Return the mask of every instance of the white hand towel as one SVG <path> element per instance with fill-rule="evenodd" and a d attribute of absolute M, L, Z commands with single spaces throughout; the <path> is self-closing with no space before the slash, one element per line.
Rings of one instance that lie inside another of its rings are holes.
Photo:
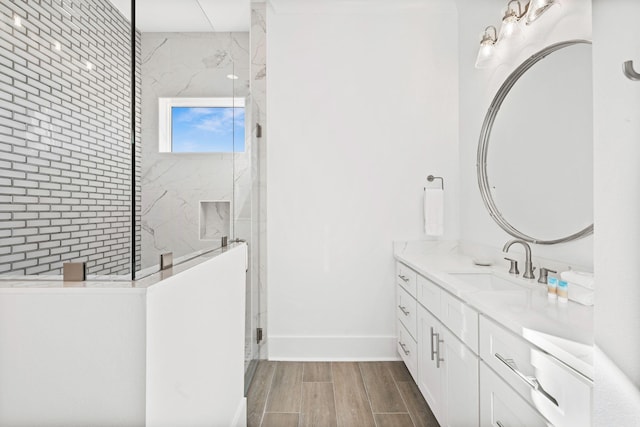
<path fill-rule="evenodd" d="M 594 291 L 585 287 L 583 287 L 575 283 L 568 282 L 568 299 L 579 303 L 583 305 L 590 306 L 594 305 Z"/>
<path fill-rule="evenodd" d="M 593 273 L 587 272 L 583 272 L 570 270 L 559 273 L 562 279 L 568 282 L 574 283 L 579 285 L 590 289 L 594 289 L 594 277 Z"/>
<path fill-rule="evenodd" d="M 443 222 L 444 218 L 444 191 L 441 189 L 434 189 L 426 188 L 424 196 L 424 209 L 425 233 L 429 236 L 443 236 L 444 226 Z"/>

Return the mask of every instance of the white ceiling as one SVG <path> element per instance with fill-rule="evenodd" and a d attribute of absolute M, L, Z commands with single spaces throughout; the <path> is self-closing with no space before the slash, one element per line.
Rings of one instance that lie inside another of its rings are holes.
<path fill-rule="evenodd" d="M 136 27 L 143 32 L 211 32 L 250 31 L 250 0 L 136 0 Z M 128 19 L 130 16 L 131 0 L 110 0 Z"/>

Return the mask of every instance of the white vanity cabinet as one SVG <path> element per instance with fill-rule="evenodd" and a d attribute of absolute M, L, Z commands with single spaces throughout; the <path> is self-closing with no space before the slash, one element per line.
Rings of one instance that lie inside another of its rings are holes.
<path fill-rule="evenodd" d="M 589 337 L 582 330 L 575 331 L 576 343 L 580 347 L 564 346 L 572 343 L 571 328 L 577 328 L 576 316 L 571 322 L 563 322 L 561 315 L 582 316 L 580 325 L 590 321 L 590 314 L 577 307 L 568 307 L 565 311 L 547 303 L 546 294 L 539 296 L 536 288 L 527 294 L 526 288 L 515 291 L 528 299 L 524 305 L 510 293 L 484 292 L 461 287 L 455 277 L 443 273 L 435 261 L 416 271 L 404 265 L 399 256 L 397 289 L 399 339 L 405 344 L 397 348 L 441 426 L 482 427 L 591 427 L 592 420 L 593 383 L 582 362 L 587 362 L 589 355 L 583 348 Z M 558 336 L 554 335 L 555 325 L 550 325 L 549 316 L 556 316 Z M 566 360 L 577 360 L 573 365 Z"/>
<path fill-rule="evenodd" d="M 397 310 L 399 338 L 399 352 L 417 383 L 425 399 L 442 427 L 449 426 L 469 427 L 478 426 L 479 420 L 478 372 L 479 358 L 467 341 L 477 350 L 477 334 L 478 316 L 476 312 L 432 282 L 398 263 Z M 417 348 L 417 355 L 409 348 L 414 342 Z M 416 334 L 411 334 L 413 327 Z M 413 293 L 407 292 L 408 287 Z"/>

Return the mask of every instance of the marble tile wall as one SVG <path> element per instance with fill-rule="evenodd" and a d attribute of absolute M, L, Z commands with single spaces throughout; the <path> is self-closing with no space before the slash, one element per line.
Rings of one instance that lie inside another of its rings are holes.
<path fill-rule="evenodd" d="M 244 230 L 251 216 L 250 199 L 252 143 L 247 131 L 246 152 L 233 154 L 229 153 L 160 153 L 158 149 L 158 97 L 249 97 L 249 33 L 142 33 L 142 165 L 141 176 L 142 194 L 140 215 L 142 227 L 142 269 L 157 264 L 160 253 L 171 251 L 176 256 L 185 255 L 195 251 L 218 246 L 220 241 L 200 239 L 200 200 L 230 201 L 232 208 L 231 237 L 250 238 Z M 239 76 L 238 80 L 227 79 L 228 73 Z M 250 124 L 250 114 L 245 121 Z"/>

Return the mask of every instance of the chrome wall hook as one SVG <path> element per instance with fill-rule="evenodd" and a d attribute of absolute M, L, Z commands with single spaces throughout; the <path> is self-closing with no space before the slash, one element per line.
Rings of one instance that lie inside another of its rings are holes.
<path fill-rule="evenodd" d="M 630 61 L 625 61 L 623 65 L 623 72 L 628 79 L 635 81 L 640 81 L 640 73 L 639 73 L 635 70 L 633 65 L 633 61 L 629 60 Z"/>

